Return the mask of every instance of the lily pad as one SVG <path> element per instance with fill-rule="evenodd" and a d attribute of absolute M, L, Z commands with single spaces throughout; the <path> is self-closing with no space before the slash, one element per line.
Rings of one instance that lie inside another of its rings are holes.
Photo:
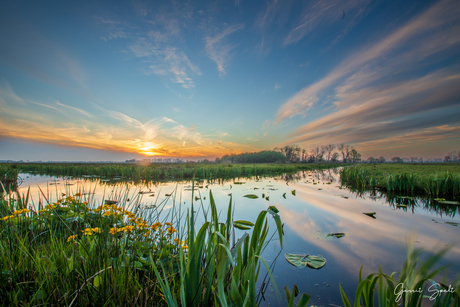
<path fill-rule="evenodd" d="M 290 254 L 286 253 L 285 256 L 286 260 L 291 264 L 295 266 L 300 268 L 305 267 L 307 266 L 311 268 L 318 269 L 322 268 L 326 263 L 326 259 L 323 256 L 319 255 L 318 256 L 312 255 L 304 255 Z"/>
<path fill-rule="evenodd" d="M 397 198 L 402 199 L 414 199 L 414 197 L 404 196 L 397 196 Z"/>
<path fill-rule="evenodd" d="M 407 205 L 398 205 L 395 207 L 400 208 L 407 208 Z"/>
<path fill-rule="evenodd" d="M 376 212 L 366 212 L 368 213 L 364 212 L 362 213 L 375 219 L 377 218 L 375 216 Z"/>
<path fill-rule="evenodd" d="M 251 199 L 254 199 L 259 198 L 257 195 L 253 194 L 246 194 L 248 195 L 245 195 L 243 196 Z"/>
<path fill-rule="evenodd" d="M 438 201 L 438 203 L 450 205 L 460 205 L 460 202 L 456 201 L 448 201 L 444 200 L 442 201 Z"/>
<path fill-rule="evenodd" d="M 327 235 L 327 237 L 332 236 L 337 237 L 335 238 L 340 238 L 345 236 L 345 233 L 331 233 Z"/>

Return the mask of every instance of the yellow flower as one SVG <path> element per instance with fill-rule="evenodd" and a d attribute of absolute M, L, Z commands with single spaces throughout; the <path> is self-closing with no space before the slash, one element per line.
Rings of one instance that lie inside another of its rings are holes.
<path fill-rule="evenodd" d="M 167 229 L 168 230 L 168 234 L 170 234 L 170 235 L 178 231 L 175 229 L 174 230 L 174 226 L 173 228 L 172 226 Z"/>
<path fill-rule="evenodd" d="M 83 234 L 83 235 L 87 236 L 91 236 L 92 234 L 92 230 L 89 228 L 84 229 L 86 230 L 82 230 Z"/>
<path fill-rule="evenodd" d="M 166 222 L 165 225 L 169 226 L 173 226 L 172 225 L 170 222 Z"/>
<path fill-rule="evenodd" d="M 116 227 L 112 227 L 114 228 L 111 228 L 109 232 L 113 235 L 117 234 L 120 230 L 120 229 Z"/>
<path fill-rule="evenodd" d="M 101 229 L 98 227 L 94 228 L 91 229 L 91 230 L 96 233 L 101 233 Z"/>
<path fill-rule="evenodd" d="M 174 239 L 174 243 L 175 243 L 179 244 L 180 240 L 177 238 Z"/>
<path fill-rule="evenodd" d="M 74 194 L 75 197 L 77 197 L 81 196 L 81 193 L 78 193 Z"/>
<path fill-rule="evenodd" d="M 21 209 L 23 210 L 18 210 L 14 212 L 13 211 L 13 215 L 18 215 L 24 213 L 26 213 L 31 212 L 27 209 Z"/>
<path fill-rule="evenodd" d="M 158 228 L 162 226 L 163 225 L 159 222 L 154 223 L 151 227 L 155 232 Z"/>
<path fill-rule="evenodd" d="M 132 232 L 134 228 L 134 226 L 130 225 L 132 226 L 125 226 L 124 229 L 125 232 Z"/>
<path fill-rule="evenodd" d="M 6 221 L 10 219 L 14 218 L 14 215 L 9 215 L 11 216 L 7 216 L 3 218 L 1 219 L 5 221 Z"/>
<path fill-rule="evenodd" d="M 182 248 L 184 249 L 188 249 L 188 246 L 187 245 L 183 245 Z"/>
<path fill-rule="evenodd" d="M 69 242 L 74 241 L 77 236 L 78 235 L 73 235 L 68 237 L 67 242 Z"/>

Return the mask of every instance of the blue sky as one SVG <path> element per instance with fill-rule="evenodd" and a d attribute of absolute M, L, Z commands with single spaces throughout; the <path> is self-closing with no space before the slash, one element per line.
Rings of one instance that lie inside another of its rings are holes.
<path fill-rule="evenodd" d="M 122 160 L 148 156 L 215 157 L 230 153 L 257 151 L 295 143 L 308 150 L 321 145 L 345 143 L 355 146 L 364 156 L 409 156 L 440 157 L 460 148 L 460 7 L 455 0 L 431 1 L 279 1 L 241 1 L 96 1 L 67 2 L 63 1 L 2 1 L 0 12 L 0 108 L 0 159 L 49 160 Z"/>

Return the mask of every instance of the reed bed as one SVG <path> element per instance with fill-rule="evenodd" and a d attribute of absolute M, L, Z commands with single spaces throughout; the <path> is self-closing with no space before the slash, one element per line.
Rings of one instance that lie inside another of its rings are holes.
<path fill-rule="evenodd" d="M 397 193 L 401 193 L 423 195 L 428 195 L 434 197 L 445 197 L 454 198 L 460 195 L 460 164 L 440 164 L 438 165 L 362 165 L 344 168 L 341 172 L 341 181 L 343 185 L 356 190 L 378 189 L 384 191 L 389 191 Z"/>
<path fill-rule="evenodd" d="M 7 187 L 12 186 L 14 187 L 17 186 L 17 182 L 18 178 L 19 170 L 16 165 L 0 164 L 0 181 L 3 185 Z M 2 186 L 0 186 L 0 187 L 0 192 L 4 191 Z"/>
<path fill-rule="evenodd" d="M 270 272 L 267 265 L 260 255 L 273 236 L 268 236 L 269 231 L 267 215 L 273 216 L 277 234 L 282 245 L 282 225 L 275 206 L 262 211 L 254 223 L 247 221 L 233 221 L 233 209 L 231 198 L 224 222 L 219 221 L 215 202 L 210 192 L 209 216 L 204 214 L 205 223 L 196 230 L 196 214 L 193 206 L 184 213 L 176 199 L 177 192 L 152 206 L 146 207 L 139 202 L 139 198 L 129 201 L 128 193 L 120 193 L 115 197 L 100 204 L 89 204 L 82 193 L 66 195 L 52 203 L 43 191 L 38 205 L 31 202 L 30 194 L 2 193 L 0 208 L 0 263 L 2 267 L 0 275 L 0 293 L 2 306 L 31 306 L 40 305 L 63 306 L 217 306 L 256 306 L 257 289 L 256 284 L 262 265 Z M 236 240 L 234 227 L 253 230 Z M 173 207 L 165 214 L 161 213 L 167 202 L 173 202 Z"/>
<path fill-rule="evenodd" d="M 89 164 L 81 163 L 77 164 L 73 163 L 49 163 L 31 164 L 25 163 L 23 164 L 15 164 L 15 167 L 24 173 L 34 173 L 42 175 L 65 176 L 79 177 L 86 176 L 96 176 L 110 178 L 116 177 L 134 180 L 156 180 L 189 179 L 194 177 L 204 179 L 231 178 L 248 177 L 262 175 L 276 175 L 284 173 L 294 173 L 300 170 L 325 169 L 326 168 L 337 167 L 337 164 L 324 164 L 322 163 L 312 164 L 206 164 L 176 163 L 172 164 L 152 164 L 146 165 L 134 164 Z"/>

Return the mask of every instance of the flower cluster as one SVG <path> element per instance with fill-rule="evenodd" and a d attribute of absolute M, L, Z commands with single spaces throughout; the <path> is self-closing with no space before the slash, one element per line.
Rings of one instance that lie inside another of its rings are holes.
<path fill-rule="evenodd" d="M 90 236 L 94 233 L 101 233 L 101 229 L 98 227 L 94 227 L 96 228 L 87 228 L 83 230 L 82 231 L 84 236 Z"/>
<path fill-rule="evenodd" d="M 27 209 L 21 209 L 23 210 L 18 210 L 14 211 L 12 215 L 6 216 L 1 219 L 2 220 L 6 221 L 11 219 L 18 215 L 28 213 L 31 211 Z"/>

